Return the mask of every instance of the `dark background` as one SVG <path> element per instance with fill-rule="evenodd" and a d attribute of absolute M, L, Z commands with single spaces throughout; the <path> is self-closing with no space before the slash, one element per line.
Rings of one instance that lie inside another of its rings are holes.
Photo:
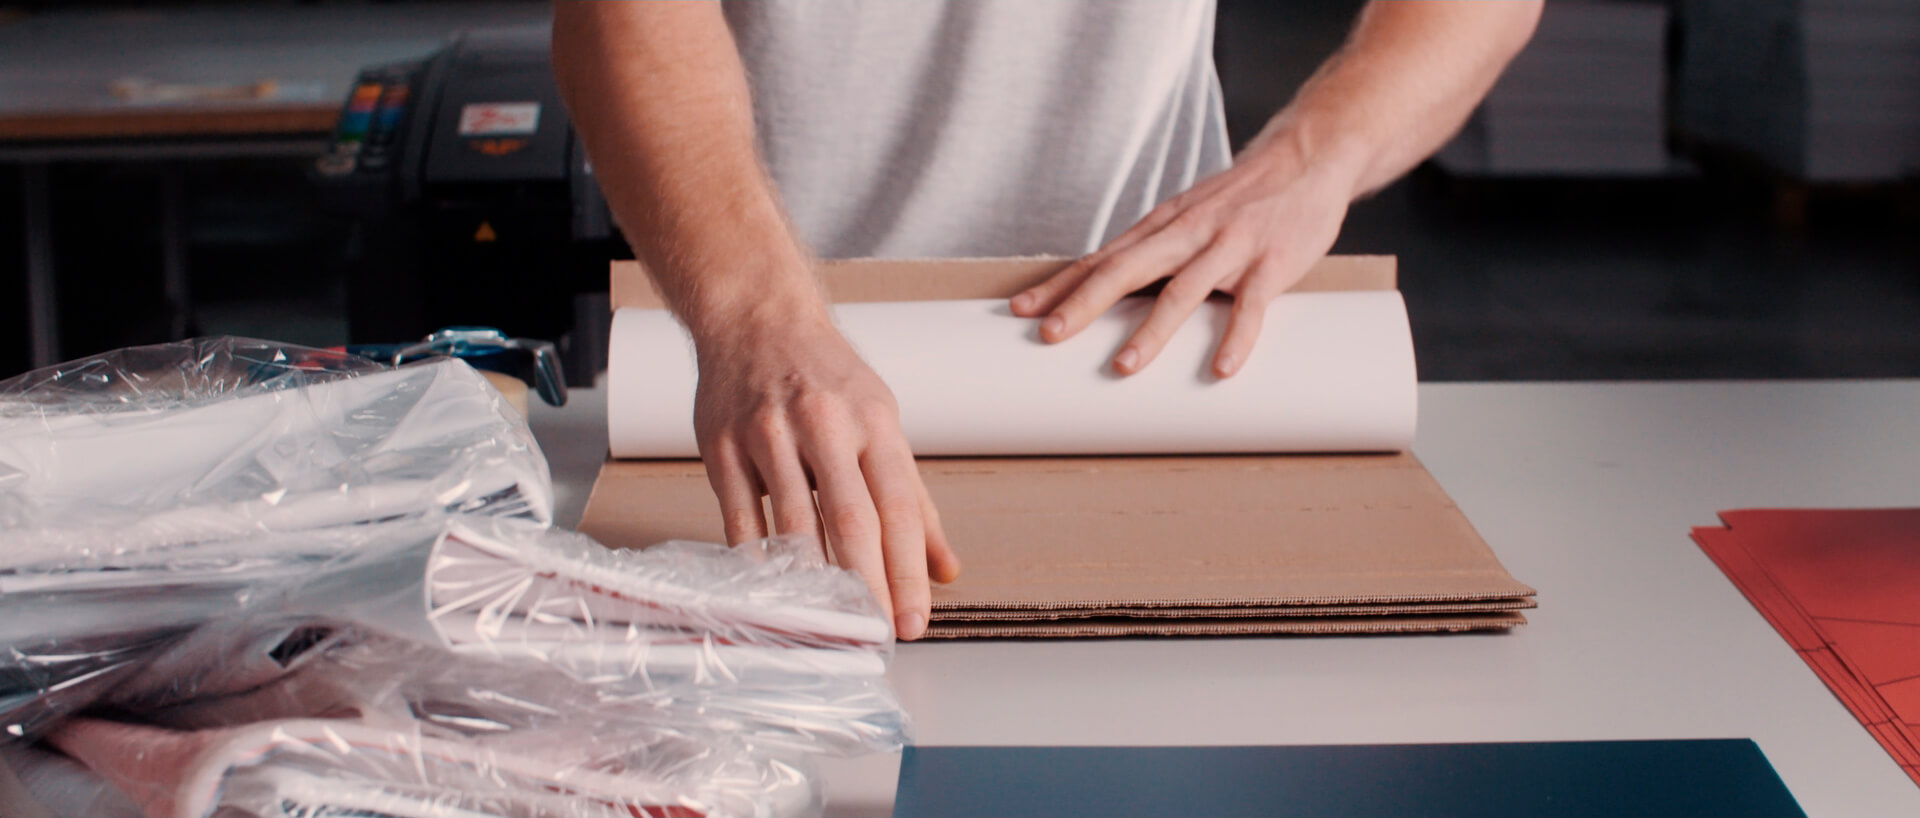
<path fill-rule="evenodd" d="M 1671 145 L 1684 159 L 1674 172 L 1650 176 L 1547 174 L 1491 176 L 1450 172 L 1430 164 L 1353 208 L 1335 251 L 1398 254 L 1424 380 L 1920 377 L 1920 196 L 1911 177 L 1837 183 L 1806 180 L 1747 154 L 1685 144 L 1684 134 Z M 198 330 L 329 346 L 347 341 L 343 262 L 352 238 L 346 222 L 319 209 L 302 159 L 196 161 L 188 166 L 189 254 Z M 166 338 L 160 302 L 158 176 L 150 162 L 57 163 L 52 170 L 65 358 Z M 1235 140 L 1244 142 L 1341 40 L 1360 3 L 1221 0 L 1216 50 Z M 0 164 L 0 377 L 26 368 L 19 182 L 11 165 Z M 73 3 L 0 6 L 0 27 L 32 15 L 72 11 Z M 157 9 L 218 4 L 157 3 Z"/>

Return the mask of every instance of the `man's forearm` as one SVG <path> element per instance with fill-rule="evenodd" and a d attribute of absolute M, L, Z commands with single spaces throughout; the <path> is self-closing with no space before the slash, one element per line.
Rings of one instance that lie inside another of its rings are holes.
<path fill-rule="evenodd" d="M 554 10 L 553 61 L 559 84 L 617 222 L 670 305 L 702 345 L 745 328 L 826 319 L 804 250 L 795 239 L 755 153 L 752 114 L 744 72 L 718 3 L 617 3 L 559 2 Z"/>
<path fill-rule="evenodd" d="M 1542 6 L 1536 0 L 1492 2 L 1417 2 L 1375 0 L 1365 8 L 1348 42 L 1323 66 L 1255 140 L 1252 150 L 1282 149 L 1311 164 L 1344 164 L 1355 182 L 1356 198 L 1383 187 L 1439 148 L 1460 126 L 1532 34 Z"/>

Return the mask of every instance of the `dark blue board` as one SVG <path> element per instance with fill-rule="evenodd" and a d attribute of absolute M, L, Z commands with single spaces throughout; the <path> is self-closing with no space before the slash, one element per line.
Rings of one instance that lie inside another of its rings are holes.
<path fill-rule="evenodd" d="M 1533 818 L 1588 816 L 1744 817 L 1805 815 L 1757 746 L 1746 739 L 1516 743 L 1222 747 L 907 747 L 903 758 L 894 811 L 896 818 L 970 818 L 974 816 L 1364 816 L 1529 816 Z"/>

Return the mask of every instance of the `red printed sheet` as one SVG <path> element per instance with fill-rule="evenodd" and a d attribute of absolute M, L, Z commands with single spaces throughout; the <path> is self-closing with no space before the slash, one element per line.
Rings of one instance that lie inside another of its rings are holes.
<path fill-rule="evenodd" d="M 1862 509 L 1858 510 L 1745 510 L 1720 513 L 1725 528 L 1695 528 L 1692 537 L 1910 776 L 1920 784 L 1920 509 Z"/>

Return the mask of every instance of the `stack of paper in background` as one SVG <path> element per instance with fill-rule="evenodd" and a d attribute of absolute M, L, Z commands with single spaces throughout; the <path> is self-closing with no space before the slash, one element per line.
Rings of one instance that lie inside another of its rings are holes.
<path fill-rule="evenodd" d="M 1671 169 L 1664 136 L 1666 6 L 1654 3 L 1565 0 L 1547 5 L 1531 43 L 1514 60 L 1459 136 L 1435 157 L 1442 167 L 1459 175 L 1660 175 Z"/>
<path fill-rule="evenodd" d="M 1764 162 L 1786 175 L 1812 182 L 1883 182 L 1920 172 L 1920 5 L 1907 0 L 1685 0 L 1678 6 L 1684 41 L 1676 79 L 1676 127 L 1690 143 L 1732 151 Z"/>

